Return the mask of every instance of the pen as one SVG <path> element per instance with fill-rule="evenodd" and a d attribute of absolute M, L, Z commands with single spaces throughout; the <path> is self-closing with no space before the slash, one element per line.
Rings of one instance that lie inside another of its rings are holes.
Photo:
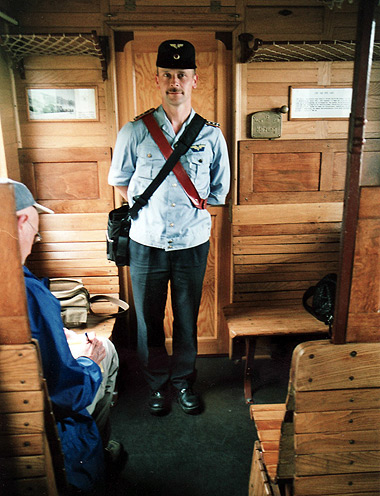
<path fill-rule="evenodd" d="M 91 344 L 91 341 L 89 337 L 87 332 L 85 332 L 85 335 L 89 343 L 90 342 Z"/>

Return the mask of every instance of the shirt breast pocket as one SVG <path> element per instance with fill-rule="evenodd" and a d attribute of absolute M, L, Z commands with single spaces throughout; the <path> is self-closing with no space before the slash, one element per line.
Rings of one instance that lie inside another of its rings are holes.
<path fill-rule="evenodd" d="M 200 151 L 191 149 L 186 156 L 187 160 L 187 171 L 190 177 L 197 186 L 197 183 L 200 187 L 204 187 L 206 182 L 208 185 L 209 177 L 209 170 L 211 162 L 211 154 L 206 150 Z"/>
<path fill-rule="evenodd" d="M 146 179 L 153 179 L 158 174 L 165 162 L 164 158 L 159 150 L 149 146 L 139 146 L 137 152 L 136 171 L 136 175 L 141 178 Z"/>

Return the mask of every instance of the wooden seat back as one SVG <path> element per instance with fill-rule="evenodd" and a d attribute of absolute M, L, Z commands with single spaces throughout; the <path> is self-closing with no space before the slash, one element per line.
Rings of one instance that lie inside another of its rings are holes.
<path fill-rule="evenodd" d="M 232 208 L 232 222 L 234 281 L 233 303 L 260 306 L 286 305 L 301 302 L 304 291 L 328 273 L 337 271 L 338 263 L 340 234 L 343 208 L 343 197 L 346 151 L 346 140 L 250 140 L 239 142 L 239 161 L 238 204 Z"/>
<path fill-rule="evenodd" d="M 327 495 L 359 493 L 364 494 L 379 491 L 380 484 L 380 343 L 350 343 L 342 345 L 335 345 L 325 341 L 302 343 L 295 352 L 290 379 L 288 409 L 292 408 L 292 399 L 294 399 L 294 448 L 295 460 L 294 495 Z"/>
<path fill-rule="evenodd" d="M 53 414 L 41 368 L 38 343 L 32 339 L 29 327 L 25 289 L 18 243 L 17 225 L 13 189 L 9 184 L 0 184 L 0 197 L 2 206 L 0 213 L 0 290 L 2 297 L 0 301 L 0 493 L 8 496 L 37 495 L 57 496 L 59 490 L 65 490 L 66 484 L 62 454 Z"/>
<path fill-rule="evenodd" d="M 251 405 L 251 414 L 257 428 L 260 445 L 255 447 L 255 465 L 256 475 L 252 474 L 251 480 L 259 478 L 268 486 L 279 487 L 283 485 L 292 487 L 291 494 L 298 496 L 373 495 L 377 494 L 380 483 L 380 343 L 355 343 L 335 345 L 327 341 L 314 341 L 300 344 L 294 349 L 286 405 Z M 265 467 L 266 481 L 260 472 L 259 458 Z M 262 488 L 249 492 L 251 496 L 264 494 Z"/>

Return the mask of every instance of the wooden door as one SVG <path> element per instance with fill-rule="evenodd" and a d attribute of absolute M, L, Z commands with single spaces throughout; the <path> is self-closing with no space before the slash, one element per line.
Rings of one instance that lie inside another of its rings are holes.
<path fill-rule="evenodd" d="M 215 33 L 159 32 L 152 33 L 144 31 L 134 33 L 133 40 L 126 43 L 121 51 L 116 52 L 116 66 L 118 93 L 119 129 L 135 116 L 162 103 L 154 81 L 156 56 L 159 44 L 166 39 L 186 39 L 194 44 L 196 51 L 199 80 L 198 87 L 193 93 L 193 106 L 196 111 L 209 120 L 219 122 L 225 136 L 227 136 L 227 126 L 229 121 L 228 92 L 230 85 L 231 68 L 230 53 L 222 42 L 215 39 Z M 200 354 L 226 353 L 228 349 L 227 336 L 222 317 L 222 307 L 228 303 L 229 285 L 229 250 L 230 242 L 227 207 L 209 207 L 212 218 L 212 228 L 210 252 L 203 289 L 203 293 L 198 323 L 198 346 Z M 171 349 L 171 331 L 172 311 L 168 297 L 165 322 L 168 349 Z"/>

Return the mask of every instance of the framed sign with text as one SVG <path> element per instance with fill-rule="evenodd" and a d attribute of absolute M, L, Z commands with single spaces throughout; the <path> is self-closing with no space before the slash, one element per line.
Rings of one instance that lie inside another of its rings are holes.
<path fill-rule="evenodd" d="M 289 119 L 343 119 L 348 119 L 351 111 L 352 87 L 332 87 L 328 86 L 314 87 L 293 87 L 290 87 L 290 106 Z"/>

